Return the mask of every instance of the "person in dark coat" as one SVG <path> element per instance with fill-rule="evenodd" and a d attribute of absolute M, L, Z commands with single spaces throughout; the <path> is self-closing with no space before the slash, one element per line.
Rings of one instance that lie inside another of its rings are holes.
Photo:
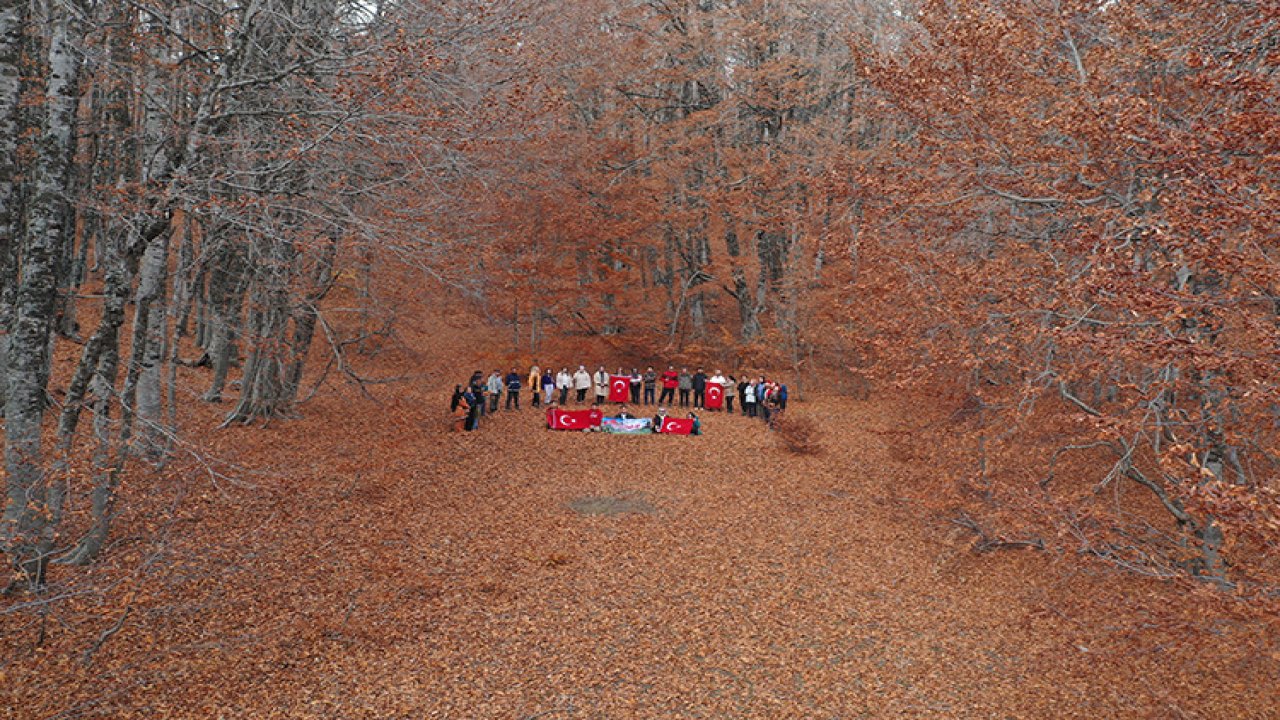
<path fill-rule="evenodd" d="M 653 433 L 661 433 L 663 425 L 668 416 L 667 411 L 665 407 L 659 407 L 657 413 L 652 420 L 653 428 Z"/>
<path fill-rule="evenodd" d="M 693 407 L 696 409 L 704 409 L 705 397 L 708 377 L 702 368 L 698 368 L 691 380 L 691 384 L 693 393 Z"/>
<path fill-rule="evenodd" d="M 464 428 L 467 432 L 477 429 L 484 403 L 483 396 L 474 391 L 473 387 L 469 387 L 464 394 L 464 399 L 469 409 Z"/>
<path fill-rule="evenodd" d="M 481 371 L 477 370 L 473 374 L 469 383 L 471 392 L 476 400 L 478 401 L 479 407 L 478 411 L 480 416 L 485 415 L 486 399 L 485 381 Z"/>
<path fill-rule="evenodd" d="M 504 379 L 507 392 L 506 409 L 511 410 L 514 404 L 514 409 L 520 410 L 520 400 L 519 395 L 522 388 L 522 383 L 520 375 L 514 366 Z"/>

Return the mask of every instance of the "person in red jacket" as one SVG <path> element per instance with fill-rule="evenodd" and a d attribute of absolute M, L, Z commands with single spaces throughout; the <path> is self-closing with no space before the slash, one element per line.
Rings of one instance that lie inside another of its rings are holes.
<path fill-rule="evenodd" d="M 660 405 L 666 405 L 674 402 L 674 394 L 678 384 L 678 375 L 673 366 L 669 366 L 668 370 L 661 375 L 662 391 L 658 403 Z"/>

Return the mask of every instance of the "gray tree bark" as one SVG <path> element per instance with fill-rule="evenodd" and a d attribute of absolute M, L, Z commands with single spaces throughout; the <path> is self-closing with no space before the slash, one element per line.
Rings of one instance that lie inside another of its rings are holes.
<path fill-rule="evenodd" d="M 170 241 L 168 232 L 150 244 L 143 256 L 136 301 L 139 315 L 146 304 L 146 325 L 141 333 L 143 344 L 133 349 L 138 374 L 136 408 L 136 419 L 142 426 L 137 434 L 133 451 L 157 461 L 162 455 L 168 430 L 164 413 L 164 399 L 162 382 L 167 346 L 167 285 Z"/>
<path fill-rule="evenodd" d="M 7 393 L 8 350 L 13 322 L 17 280 L 18 245 L 16 235 L 19 225 L 16 177 L 18 173 L 17 154 L 19 133 L 18 106 L 22 85 L 21 53 L 23 42 L 22 30 L 27 20 L 28 0 L 0 0 L 0 407 L 4 404 Z"/>
<path fill-rule="evenodd" d="M 61 251 L 65 246 L 69 160 L 74 127 L 77 79 L 81 63 L 76 50 L 83 38 L 75 12 L 58 3 L 49 7 L 51 15 L 45 114 L 37 155 L 32 168 L 32 191 L 22 243 L 21 278 L 17 288 L 17 312 L 10 343 L 6 411 L 5 451 L 7 504 L 3 519 L 3 540 L 25 581 L 34 585 L 42 584 L 47 560 L 38 547 L 48 531 L 48 484 L 41 439 L 41 426 L 47 405 L 46 392 Z"/>

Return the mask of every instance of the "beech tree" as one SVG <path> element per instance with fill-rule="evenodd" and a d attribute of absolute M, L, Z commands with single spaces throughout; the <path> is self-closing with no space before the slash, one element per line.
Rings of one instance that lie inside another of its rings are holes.
<path fill-rule="evenodd" d="M 1262 570 L 1276 528 L 1270 359 L 1276 341 L 1271 288 L 1276 287 L 1274 175 L 1265 158 L 1275 153 L 1274 121 L 1275 76 L 1267 67 L 1276 18 L 1245 3 L 1125 3 L 971 3 L 961 10 L 926 2 L 911 16 L 900 51 L 860 58 L 892 125 L 879 161 L 851 164 L 849 189 L 873 206 L 878 278 L 864 278 L 858 293 L 876 297 L 875 286 L 897 283 L 902 291 L 880 296 L 900 308 L 883 314 L 908 330 L 870 322 L 879 352 L 906 366 L 905 353 L 922 351 L 929 376 L 962 377 L 978 413 L 968 434 L 981 442 L 973 482 L 1012 526 L 1038 533 L 1029 517 L 1053 517 L 1056 533 L 1084 550 L 1134 569 L 1164 575 L 1186 570 L 1224 584 L 1275 581 Z M 1039 405 L 1052 402 L 1078 421 L 1060 445 L 1043 447 L 1037 483 L 1025 487 L 1027 449 L 1041 444 L 1029 431 L 1045 420 Z M 1075 474 L 1088 467 L 1093 484 L 1069 480 L 1057 468 L 1069 464 Z M 1141 491 L 1118 503 L 1111 491 L 1126 482 Z M 1168 523 L 1154 519 L 1141 492 L 1166 514 Z"/>
<path fill-rule="evenodd" d="M 432 169 L 397 177 L 391 152 L 368 156 L 369 144 L 409 148 L 401 132 L 443 131 L 439 88 L 464 72 L 441 58 L 462 44 L 435 51 L 432 39 L 469 22 L 466 9 L 326 0 L 252 0 L 212 3 L 86 3 L 6 3 L 0 7 L 0 118 L 5 144 L 0 176 L 0 223 L 6 241 L 1 258 L 5 432 L 6 491 L 2 540 L 22 579 L 38 588 L 49 558 L 76 564 L 91 561 L 106 543 L 121 477 L 135 461 L 165 463 L 173 452 L 179 397 L 176 368 L 181 363 L 211 367 L 205 401 L 220 402 L 233 376 L 239 389 L 226 423 L 265 421 L 295 412 L 315 336 L 321 332 L 331 355 L 346 354 L 349 330 L 323 319 L 321 306 L 348 260 L 420 249 L 403 240 L 417 235 L 383 213 L 390 190 L 433 179 Z M 87 526 L 63 527 L 63 508 L 80 463 L 88 463 L 90 511 Z M 50 386 L 51 352 L 59 333 L 84 345 L 69 377 Z M 52 394 L 58 399 L 57 444 L 52 454 L 40 442 Z M 76 439 L 84 409 L 93 413 L 91 457 L 81 457 Z M 75 312 L 85 282 L 101 287 L 98 312 Z M 76 317 L 98 319 L 82 341 Z M 404 26 L 420 31 L 421 39 L 405 43 Z M 360 379 L 345 357 L 338 362 L 350 378 Z M 436 88 L 421 99 L 407 97 L 407 91 Z M 423 159 L 431 147 L 415 146 L 413 155 Z"/>

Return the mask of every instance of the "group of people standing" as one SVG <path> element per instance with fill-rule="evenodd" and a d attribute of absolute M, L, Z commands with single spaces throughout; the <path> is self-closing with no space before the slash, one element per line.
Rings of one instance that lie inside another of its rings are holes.
<path fill-rule="evenodd" d="M 603 365 L 592 373 L 582 364 L 573 372 L 563 366 L 557 373 L 534 364 L 526 374 L 512 368 L 505 375 L 496 369 L 486 377 L 477 369 L 466 384 L 456 386 L 451 402 L 451 411 L 466 430 L 474 430 L 485 413 L 496 413 L 502 405 L 508 410 L 520 410 L 522 391 L 529 390 L 529 404 L 535 408 L 554 405 L 566 406 L 571 403 L 605 405 L 611 397 L 611 383 L 620 377 L 627 379 L 630 402 L 635 405 L 656 405 L 733 412 L 735 400 L 739 403 L 739 413 L 749 417 L 760 417 L 769 423 L 780 412 L 786 409 L 789 391 L 786 385 L 769 380 L 763 375 L 756 377 L 725 375 L 718 370 L 709 376 L 702 367 L 691 373 L 687 367 L 677 371 L 673 365 L 660 374 L 651 366 L 642 371 L 633 367 L 629 373 L 620 367 L 615 373 L 608 373 Z M 720 388 L 723 400 L 719 407 L 707 407 L 708 388 Z"/>

